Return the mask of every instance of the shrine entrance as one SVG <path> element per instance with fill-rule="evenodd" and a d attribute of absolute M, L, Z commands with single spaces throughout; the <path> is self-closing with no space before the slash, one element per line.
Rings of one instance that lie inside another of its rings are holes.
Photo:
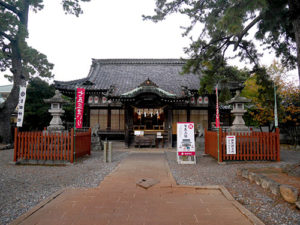
<path fill-rule="evenodd" d="M 164 111 L 162 107 L 160 108 L 140 108 L 134 107 L 134 116 L 133 123 L 134 129 L 143 130 L 163 130 L 164 128 Z"/>

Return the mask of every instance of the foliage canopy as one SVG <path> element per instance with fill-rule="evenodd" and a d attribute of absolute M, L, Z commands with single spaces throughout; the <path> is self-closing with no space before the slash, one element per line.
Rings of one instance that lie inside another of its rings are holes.
<path fill-rule="evenodd" d="M 30 11 L 36 12 L 43 9 L 44 5 L 44 0 L 0 0 L 0 71 L 3 72 L 10 70 L 12 75 L 7 75 L 5 76 L 13 82 L 13 87 L 11 92 L 7 99 L 0 109 L 0 136 L 2 136 L 4 142 L 10 142 L 10 130 L 10 116 L 17 106 L 18 100 L 19 85 L 24 86 L 29 79 L 34 76 L 46 77 L 50 78 L 53 76 L 51 71 L 54 65 L 47 61 L 47 56 L 41 53 L 27 44 L 28 32 L 28 19 Z M 80 5 L 81 2 L 88 2 L 91 0 L 61 0 L 62 7 L 66 14 L 73 14 L 78 17 L 82 12 Z"/>
<path fill-rule="evenodd" d="M 300 1 L 290 0 L 209 0 L 156 0 L 155 14 L 152 16 L 144 16 L 144 18 L 157 22 L 164 19 L 169 15 L 175 13 L 179 13 L 187 16 L 190 20 L 190 25 L 184 28 L 183 35 L 189 36 L 198 23 L 204 26 L 202 31 L 196 40 L 193 40 L 189 47 L 184 50 L 191 57 L 186 67 L 186 71 L 200 72 L 204 67 L 203 63 L 209 61 L 214 61 L 220 55 L 225 56 L 227 49 L 233 49 L 235 53 L 235 57 L 239 57 L 242 60 L 249 60 L 254 66 L 255 71 L 259 66 L 259 53 L 255 45 L 254 40 L 258 40 L 266 49 L 271 49 L 275 50 L 276 56 L 281 58 L 281 62 L 287 69 L 293 69 L 300 66 Z M 254 37 L 250 37 L 250 29 L 256 31 Z M 298 74 L 300 78 L 299 68 Z"/>

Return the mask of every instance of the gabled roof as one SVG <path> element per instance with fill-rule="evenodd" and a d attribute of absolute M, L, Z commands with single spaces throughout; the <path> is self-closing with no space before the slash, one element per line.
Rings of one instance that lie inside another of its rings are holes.
<path fill-rule="evenodd" d="M 89 91 L 103 91 L 113 90 L 111 94 L 113 96 L 120 96 L 125 93 L 131 92 L 148 79 L 157 85 L 157 88 L 169 93 L 176 95 L 176 97 L 183 97 L 184 95 L 181 87 L 185 87 L 189 90 L 193 90 L 197 91 L 200 87 L 200 79 L 198 75 L 189 74 L 181 75 L 182 67 L 185 63 L 185 60 L 175 59 L 94 59 L 89 73 L 87 77 L 82 79 L 65 82 L 55 81 L 56 88 L 62 90 L 74 90 L 76 85 L 82 85 Z M 89 85 L 84 85 L 84 83 Z"/>

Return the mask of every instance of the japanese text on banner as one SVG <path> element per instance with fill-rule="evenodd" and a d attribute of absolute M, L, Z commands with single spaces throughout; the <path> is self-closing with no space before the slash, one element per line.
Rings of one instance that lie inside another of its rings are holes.
<path fill-rule="evenodd" d="M 24 115 L 25 102 L 26 98 L 26 87 L 20 86 L 19 99 L 18 109 L 17 122 L 17 127 L 22 127 Z"/>
<path fill-rule="evenodd" d="M 76 124 L 76 128 L 82 128 L 83 115 L 84 109 L 85 90 L 84 88 L 77 88 L 76 101 L 76 121 L 75 119 Z"/>

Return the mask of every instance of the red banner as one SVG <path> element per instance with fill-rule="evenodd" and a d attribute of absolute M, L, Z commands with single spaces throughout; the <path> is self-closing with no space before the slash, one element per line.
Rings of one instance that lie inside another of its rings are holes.
<path fill-rule="evenodd" d="M 178 155 L 181 156 L 194 156 L 195 154 L 195 152 L 178 152 Z"/>
<path fill-rule="evenodd" d="M 82 128 L 83 115 L 84 109 L 84 103 L 85 93 L 85 89 L 83 88 L 77 88 L 76 101 L 76 128 Z"/>
<path fill-rule="evenodd" d="M 216 120 L 215 125 L 216 123 L 216 128 L 220 128 L 220 124 L 219 111 L 218 95 L 218 88 L 216 88 Z"/>

